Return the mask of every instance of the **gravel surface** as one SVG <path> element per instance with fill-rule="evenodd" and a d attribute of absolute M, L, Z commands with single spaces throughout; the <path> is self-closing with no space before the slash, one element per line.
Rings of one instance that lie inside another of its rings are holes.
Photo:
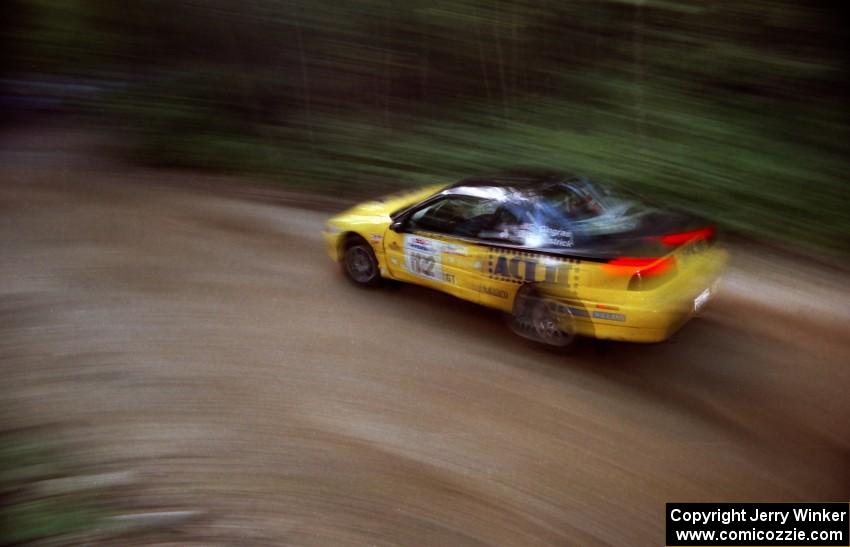
<path fill-rule="evenodd" d="M 498 314 L 413 285 L 366 292 L 350 286 L 324 254 L 319 236 L 325 213 L 215 194 L 199 188 L 144 184 L 145 177 L 105 167 L 91 172 L 18 155 L 16 167 L 6 167 L 0 185 L 0 365 L 4 379 L 0 405 L 7 427 L 52 427 L 105 469 L 123 469 L 139 477 L 149 509 L 200 511 L 207 517 L 182 525 L 179 544 L 396 545 L 662 545 L 665 501 L 829 501 L 850 499 L 850 345 L 846 275 L 748 251 L 741 253 L 708 311 L 665 344 L 587 344 L 571 356 L 559 356 L 512 336 Z"/>

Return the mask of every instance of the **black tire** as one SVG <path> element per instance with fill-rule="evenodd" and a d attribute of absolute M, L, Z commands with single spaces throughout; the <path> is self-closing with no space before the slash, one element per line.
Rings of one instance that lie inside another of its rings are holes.
<path fill-rule="evenodd" d="M 365 287 L 377 287 L 381 282 L 380 269 L 376 258 L 374 252 L 369 244 L 362 238 L 358 236 L 349 237 L 343 252 L 342 263 L 342 269 L 347 278 L 353 283 L 358 286 Z"/>
<path fill-rule="evenodd" d="M 530 340 L 561 350 L 574 347 L 577 341 L 577 337 L 574 325 L 574 319 L 567 308 L 542 295 L 531 285 L 526 285 L 520 288 L 515 298 L 513 309 L 509 322 L 511 329 L 518 335 Z"/>

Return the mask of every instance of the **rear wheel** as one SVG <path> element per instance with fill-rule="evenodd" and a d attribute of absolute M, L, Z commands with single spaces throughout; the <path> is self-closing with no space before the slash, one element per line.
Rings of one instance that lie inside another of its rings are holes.
<path fill-rule="evenodd" d="M 526 285 L 519 290 L 515 299 L 514 307 L 510 322 L 511 328 L 515 333 L 528 339 L 558 348 L 566 348 L 575 344 L 576 338 L 574 319 L 567 308 L 542 295 L 530 285 Z"/>
<path fill-rule="evenodd" d="M 380 282 L 380 270 L 374 252 L 369 244 L 362 238 L 356 236 L 349 239 L 344 250 L 342 264 L 343 270 L 350 281 L 357 285 L 370 287 L 377 286 Z"/>

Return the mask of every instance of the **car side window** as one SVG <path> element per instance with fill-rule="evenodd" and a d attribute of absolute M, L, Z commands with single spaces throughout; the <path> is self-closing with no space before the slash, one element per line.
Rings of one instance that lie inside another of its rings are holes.
<path fill-rule="evenodd" d="M 502 205 L 494 212 L 492 222 L 478 233 L 480 238 L 492 241 L 511 244 L 522 244 L 524 241 L 522 234 L 527 231 L 533 220 L 524 206 L 510 203 L 507 203 Z"/>
<path fill-rule="evenodd" d="M 557 186 L 542 193 L 537 205 L 546 216 L 549 224 L 555 223 L 564 225 L 592 218 L 601 214 L 602 210 L 600 205 L 589 191 L 576 188 L 561 186 Z"/>
<path fill-rule="evenodd" d="M 414 230 L 420 230 L 465 237 L 478 237 L 479 232 L 494 223 L 494 214 L 500 205 L 497 201 L 470 196 L 449 196 L 433 203 L 415 212 L 410 218 L 409 227 Z"/>
<path fill-rule="evenodd" d="M 490 229 L 484 230 L 480 233 L 480 238 L 507 244 L 533 248 L 568 248 L 574 246 L 574 238 L 571 225 L 561 210 L 552 211 L 548 206 L 541 207 L 541 203 L 527 203 L 525 204 L 508 204 L 498 211 L 496 215 L 497 220 Z"/>

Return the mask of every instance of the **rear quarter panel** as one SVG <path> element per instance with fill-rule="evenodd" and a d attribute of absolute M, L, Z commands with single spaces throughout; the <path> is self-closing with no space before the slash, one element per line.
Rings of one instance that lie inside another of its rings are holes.
<path fill-rule="evenodd" d="M 686 245 L 667 255 L 675 260 L 675 269 L 661 282 L 648 290 L 629 290 L 630 276 L 609 275 L 601 262 L 577 261 L 571 268 L 570 283 L 541 283 L 540 290 L 563 305 L 575 319 L 580 334 L 593 337 L 640 342 L 657 342 L 668 338 L 695 314 L 694 301 L 706 288 L 715 295 L 722 274 L 728 261 L 728 253 L 717 245 L 708 248 Z"/>

